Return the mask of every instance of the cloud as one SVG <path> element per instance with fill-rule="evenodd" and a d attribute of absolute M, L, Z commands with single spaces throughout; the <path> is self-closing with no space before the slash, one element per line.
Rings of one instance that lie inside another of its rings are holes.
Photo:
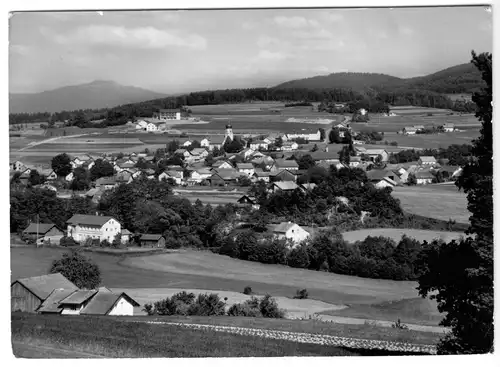
<path fill-rule="evenodd" d="M 410 36 L 414 34 L 414 30 L 412 28 L 405 26 L 401 26 L 399 29 L 400 34 L 407 36 Z"/>
<path fill-rule="evenodd" d="M 333 33 L 323 28 L 318 28 L 318 29 L 294 31 L 291 35 L 297 38 L 309 40 L 310 39 L 330 39 L 334 38 L 334 37 Z"/>
<path fill-rule="evenodd" d="M 242 23 L 242 28 L 245 30 L 252 30 L 256 28 L 257 28 L 257 23 L 249 21 L 246 21 Z"/>
<path fill-rule="evenodd" d="M 342 21 L 344 18 L 344 16 L 342 14 L 338 13 L 326 12 L 328 13 L 322 13 L 321 18 L 326 21 L 328 22 L 335 23 Z"/>
<path fill-rule="evenodd" d="M 260 50 L 257 56 L 258 59 L 275 60 L 281 60 L 286 59 L 290 57 L 291 56 L 283 52 L 275 52 L 267 50 Z"/>
<path fill-rule="evenodd" d="M 316 20 L 312 19 L 307 19 L 303 17 L 299 16 L 286 17 L 284 16 L 277 16 L 273 18 L 274 23 L 280 27 L 296 29 L 302 28 L 313 27 L 318 27 L 320 23 Z"/>
<path fill-rule="evenodd" d="M 97 25 L 90 25 L 76 29 L 73 33 L 53 35 L 53 38 L 57 43 L 66 45 L 71 44 L 86 44 L 92 46 L 99 45 L 112 46 L 141 49 L 162 49 L 168 47 L 184 47 L 197 50 L 204 50 L 207 46 L 206 40 L 201 36 L 194 34 L 181 34 L 172 30 L 167 31 L 152 27 L 146 27 L 128 28 L 121 26 Z"/>
<path fill-rule="evenodd" d="M 279 39 L 278 38 L 266 36 L 260 36 L 257 41 L 257 45 L 261 48 L 273 47 L 285 45 L 283 44 L 288 42 Z"/>
<path fill-rule="evenodd" d="M 27 46 L 19 44 L 13 44 L 9 46 L 10 53 L 12 54 L 24 56 L 30 54 L 30 50 Z"/>

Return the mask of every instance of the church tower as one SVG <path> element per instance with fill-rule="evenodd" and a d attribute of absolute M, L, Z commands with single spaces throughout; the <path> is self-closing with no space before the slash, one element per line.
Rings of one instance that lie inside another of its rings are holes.
<path fill-rule="evenodd" d="M 226 126 L 225 140 L 226 140 L 229 138 L 232 142 L 234 139 L 232 127 L 230 123 L 229 122 Z"/>

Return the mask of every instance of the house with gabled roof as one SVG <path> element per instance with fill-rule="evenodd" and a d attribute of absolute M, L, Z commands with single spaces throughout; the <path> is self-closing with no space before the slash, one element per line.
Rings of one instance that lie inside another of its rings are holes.
<path fill-rule="evenodd" d="M 89 238 L 93 239 L 97 239 L 100 241 L 106 240 L 112 242 L 115 238 L 117 234 L 121 233 L 121 223 L 114 218 L 110 216 L 76 214 L 74 214 L 67 222 L 67 236 L 72 237 L 75 241 L 82 242 Z"/>
<path fill-rule="evenodd" d="M 257 151 L 257 150 L 261 149 L 264 150 L 268 150 L 269 148 L 269 142 L 265 140 L 256 140 L 251 142 L 250 143 L 250 148 Z"/>
<path fill-rule="evenodd" d="M 215 169 L 231 169 L 235 168 L 232 166 L 232 164 L 225 160 L 218 160 L 212 164 L 212 168 Z"/>
<path fill-rule="evenodd" d="M 134 307 L 138 307 L 141 305 L 124 292 L 120 293 L 115 293 L 104 286 L 96 290 L 77 290 L 58 302 L 62 315 L 99 315 L 122 316 L 133 316 Z"/>
<path fill-rule="evenodd" d="M 299 186 L 299 187 L 303 192 L 307 192 L 311 191 L 318 186 L 314 183 L 304 183 Z"/>
<path fill-rule="evenodd" d="M 237 171 L 248 176 L 252 176 L 255 171 L 252 163 L 237 163 L 236 166 Z"/>
<path fill-rule="evenodd" d="M 282 222 L 272 228 L 272 232 L 275 237 L 279 239 L 285 239 L 291 242 L 291 248 L 295 247 L 305 240 L 310 237 L 310 233 L 305 230 L 297 224 L 292 222 Z"/>
<path fill-rule="evenodd" d="M 271 172 L 267 172 L 260 170 L 259 171 L 255 170 L 254 174 L 252 176 L 252 181 L 255 182 L 262 181 L 266 182 L 270 182 L 270 178 Z"/>
<path fill-rule="evenodd" d="M 200 144 L 202 147 L 206 147 L 211 151 L 215 149 L 216 148 L 221 149 L 224 144 L 226 139 L 226 135 L 212 135 L 214 136 L 209 136 L 201 140 Z"/>
<path fill-rule="evenodd" d="M 272 182 L 269 187 L 268 191 L 273 193 L 280 192 L 290 192 L 296 190 L 298 187 L 296 183 L 292 181 L 278 181 L 276 182 Z"/>
<path fill-rule="evenodd" d="M 169 179 L 170 178 L 171 179 L 178 185 L 182 184 L 183 177 L 183 173 L 178 171 L 164 171 L 158 176 L 158 180 L 160 181 Z"/>
<path fill-rule="evenodd" d="M 419 170 L 414 173 L 416 178 L 416 180 L 418 185 L 423 185 L 432 183 L 433 180 L 435 176 L 428 170 Z"/>
<path fill-rule="evenodd" d="M 294 160 L 276 159 L 273 165 L 270 170 L 271 171 L 277 171 L 285 169 L 290 170 L 296 170 L 300 169 L 298 163 Z"/>
<path fill-rule="evenodd" d="M 269 177 L 271 182 L 282 181 L 296 182 L 297 177 L 294 173 L 297 171 L 290 171 L 286 169 L 282 169 L 282 170 L 269 172 Z"/>
<path fill-rule="evenodd" d="M 418 164 L 422 166 L 427 165 L 436 165 L 437 163 L 437 162 L 434 156 L 420 156 L 418 162 Z"/>
<path fill-rule="evenodd" d="M 52 293 L 54 289 L 67 289 L 73 291 L 78 290 L 78 287 L 60 273 L 51 274 L 15 280 L 11 285 L 11 311 L 36 312 L 40 306 L 48 297 Z"/>
<path fill-rule="evenodd" d="M 103 190 L 109 190 L 115 188 L 118 184 L 115 177 L 111 176 L 113 177 L 102 177 L 96 180 L 94 184 L 96 188 Z"/>
<path fill-rule="evenodd" d="M 27 228 L 22 231 L 21 238 L 24 240 L 35 240 L 38 244 L 42 245 L 48 243 L 54 244 L 58 244 L 60 240 L 64 235 L 64 232 L 58 228 L 55 224 L 51 223 L 30 223 Z"/>
<path fill-rule="evenodd" d="M 442 125 L 442 128 L 444 132 L 453 132 L 455 129 L 455 125 L 452 123 L 446 123 Z"/>
<path fill-rule="evenodd" d="M 28 168 L 27 165 L 22 162 L 18 160 L 15 161 L 10 163 L 10 168 L 15 171 L 21 171 L 21 172 L 27 169 Z"/>

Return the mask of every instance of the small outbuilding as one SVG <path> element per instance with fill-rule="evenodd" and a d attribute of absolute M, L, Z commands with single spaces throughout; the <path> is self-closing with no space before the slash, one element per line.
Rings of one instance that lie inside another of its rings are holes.
<path fill-rule="evenodd" d="M 165 246 L 165 238 L 163 235 L 159 234 L 144 234 L 139 237 L 140 246 L 143 247 L 156 247 L 160 248 Z"/>
<path fill-rule="evenodd" d="M 37 244 L 45 244 L 50 243 L 55 244 L 59 244 L 60 239 L 64 236 L 64 232 L 58 228 L 55 224 L 51 223 L 31 223 L 22 233 L 22 239 L 26 240 L 30 240 L 37 241 Z"/>

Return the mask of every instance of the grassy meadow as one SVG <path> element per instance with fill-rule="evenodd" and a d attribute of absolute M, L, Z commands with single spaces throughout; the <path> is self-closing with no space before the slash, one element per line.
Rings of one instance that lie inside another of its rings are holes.
<path fill-rule="evenodd" d="M 200 289 L 219 291 L 242 292 L 245 286 L 250 286 L 256 294 L 270 294 L 276 297 L 292 297 L 298 289 L 307 288 L 310 298 L 335 305 L 372 305 L 384 302 L 418 298 L 415 282 L 372 279 L 292 268 L 284 266 L 263 264 L 235 259 L 203 251 L 184 251 L 175 253 L 144 256 L 126 256 L 97 253 L 85 254 L 98 264 L 101 270 L 102 284 L 111 288 L 143 288 L 147 289 L 156 288 Z M 53 260 L 58 259 L 65 250 L 56 248 L 19 248 L 11 248 L 11 280 L 26 277 L 42 275 L 47 273 Z M 371 315 L 368 308 L 364 318 L 374 319 L 376 315 Z"/>
<path fill-rule="evenodd" d="M 12 313 L 12 339 L 15 356 L 25 356 L 27 352 L 33 357 L 56 357 L 62 358 L 87 357 L 115 358 L 204 357 L 268 357 L 291 356 L 340 356 L 363 355 L 359 352 L 355 352 L 342 348 L 263 338 L 256 336 L 243 336 L 209 330 L 193 330 L 174 325 L 159 325 L 140 323 L 127 323 L 125 318 L 94 317 L 82 316 L 36 315 Z M 47 348 L 56 349 L 55 356 L 47 352 Z M 37 346 L 42 355 L 36 355 Z M 64 357 L 64 351 L 69 354 Z"/>
<path fill-rule="evenodd" d="M 469 223 L 470 213 L 467 208 L 467 199 L 465 194 L 459 191 L 455 185 L 431 184 L 420 186 L 405 186 L 393 188 L 392 195 L 400 200 L 402 208 L 407 212 L 419 215 L 448 221 L 450 219 L 454 220 L 458 223 Z"/>

